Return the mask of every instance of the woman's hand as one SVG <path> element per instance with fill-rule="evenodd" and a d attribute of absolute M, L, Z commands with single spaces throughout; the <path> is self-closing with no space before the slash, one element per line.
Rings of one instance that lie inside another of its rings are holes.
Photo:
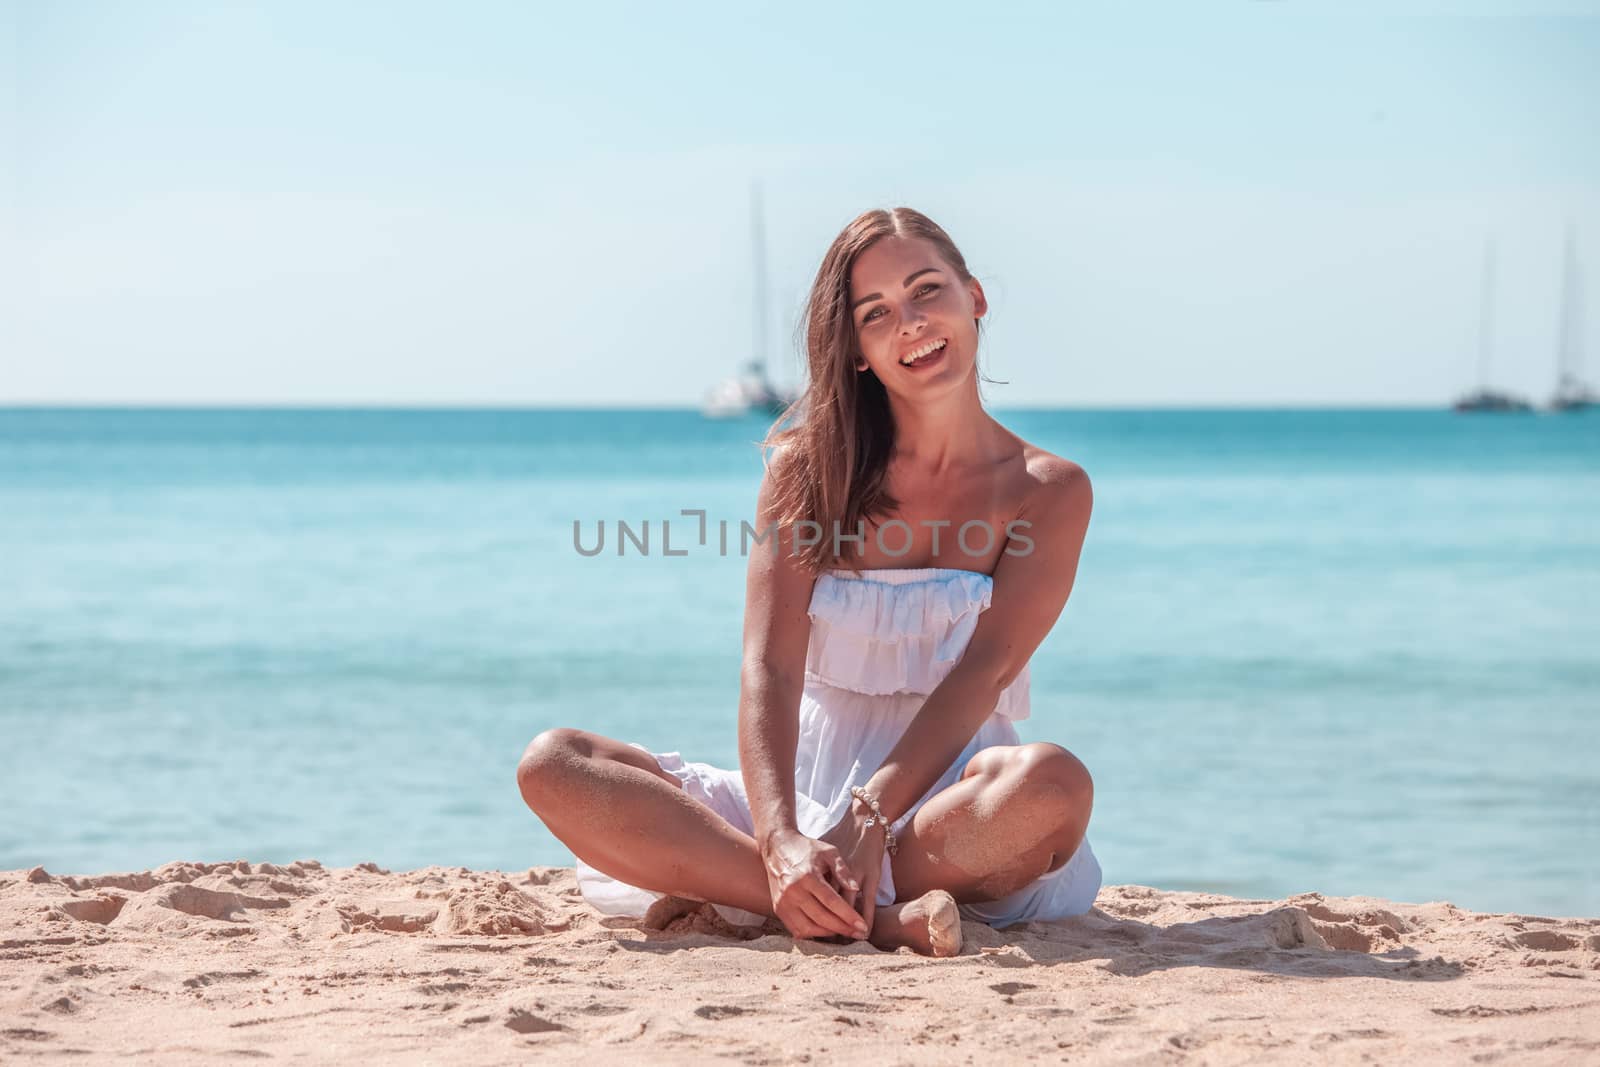
<path fill-rule="evenodd" d="M 767 872 L 774 913 L 795 938 L 814 938 L 838 935 L 853 939 L 864 938 L 870 929 L 841 892 L 853 899 L 859 895 L 861 887 L 834 846 L 791 829 L 772 832 L 761 844 L 762 859 Z"/>
<path fill-rule="evenodd" d="M 822 836 L 821 840 L 835 847 L 839 852 L 849 873 L 860 884 L 861 890 L 858 900 L 852 901 L 860 913 L 867 930 L 871 930 L 876 908 L 876 893 L 881 880 L 882 862 L 886 846 L 885 828 L 876 824 L 870 828 L 865 826 L 865 820 L 870 814 L 853 801 L 839 822 Z"/>

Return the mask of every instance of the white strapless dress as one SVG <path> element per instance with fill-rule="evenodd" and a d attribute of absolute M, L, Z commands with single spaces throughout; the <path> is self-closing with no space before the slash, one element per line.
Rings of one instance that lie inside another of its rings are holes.
<path fill-rule="evenodd" d="M 795 783 L 799 829 L 817 838 L 837 823 L 851 802 L 850 787 L 863 784 L 877 771 L 928 696 L 960 659 L 992 594 L 992 578 L 979 572 L 944 568 L 829 570 L 817 578 L 809 608 L 811 626 L 799 720 Z M 1002 927 L 1027 920 L 1046 920 L 1081 914 L 1090 909 L 1101 885 L 1101 870 L 1086 838 L 1066 864 L 1002 899 L 959 905 L 963 917 Z M 740 771 L 684 760 L 678 752 L 651 753 L 663 769 L 681 779 L 687 792 L 747 834 L 755 831 Z M 1000 696 L 994 711 L 936 783 L 893 825 L 897 834 L 931 796 L 955 783 L 971 757 L 987 746 L 1020 744 L 1014 723 L 1029 716 L 1029 673 L 1027 667 Z M 641 916 L 662 894 L 620 882 L 580 861 L 576 864 L 578 885 L 587 902 L 606 914 Z M 881 906 L 896 901 L 891 863 L 885 855 L 877 898 Z M 717 910 L 732 922 L 754 926 L 762 916 L 720 904 Z"/>

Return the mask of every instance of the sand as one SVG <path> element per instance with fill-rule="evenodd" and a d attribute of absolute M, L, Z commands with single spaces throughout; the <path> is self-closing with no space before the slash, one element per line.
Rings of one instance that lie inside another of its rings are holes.
<path fill-rule="evenodd" d="M 962 954 L 943 960 L 731 930 L 703 908 L 654 931 L 638 920 L 603 917 L 582 903 L 570 868 L 539 868 L 515 874 L 440 867 L 394 874 L 371 865 L 332 870 L 308 860 L 282 867 L 241 862 L 221 865 L 177 863 L 146 873 L 67 878 L 36 870 L 0 872 L 0 1060 L 133 1057 L 172 1063 L 229 1056 L 322 1062 L 372 1055 L 374 1062 L 506 1063 L 540 1058 L 559 1062 L 977 1064 L 1032 1060 L 1159 1063 L 1326 1062 L 1600 1063 L 1600 921 L 1472 913 L 1443 902 L 1412 904 L 1305 894 L 1270 902 L 1123 885 L 1104 889 L 1093 912 L 1077 919 L 997 930 L 967 922 Z"/>

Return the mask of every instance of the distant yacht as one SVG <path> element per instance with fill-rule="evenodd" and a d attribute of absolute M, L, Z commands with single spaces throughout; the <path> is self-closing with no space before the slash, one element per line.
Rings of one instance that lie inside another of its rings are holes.
<path fill-rule="evenodd" d="M 1525 399 L 1503 391 L 1488 389 L 1479 389 L 1464 395 L 1456 400 L 1452 406 L 1456 412 L 1529 412 L 1533 410 L 1531 403 Z"/>
<path fill-rule="evenodd" d="M 1534 410 L 1530 402 L 1509 392 L 1492 388 L 1488 384 L 1492 351 L 1492 347 L 1496 252 L 1494 242 L 1486 242 L 1481 282 L 1478 348 L 1479 362 L 1479 385 L 1476 389 L 1458 398 L 1453 405 L 1454 411 L 1465 413 L 1515 412 L 1528 412 Z"/>
<path fill-rule="evenodd" d="M 1600 404 L 1600 396 L 1583 379 L 1582 356 L 1583 341 L 1581 267 L 1578 257 L 1574 230 L 1570 222 L 1567 228 L 1564 253 L 1562 295 L 1559 320 L 1557 363 L 1557 386 L 1549 405 L 1550 410 L 1557 412 L 1585 411 Z"/>
<path fill-rule="evenodd" d="M 778 389 L 766 377 L 765 365 L 763 359 L 753 359 L 746 365 L 743 373 L 726 379 L 707 393 L 701 405 L 701 413 L 708 418 L 741 418 L 753 414 L 781 414 L 797 397 L 791 392 Z"/>
<path fill-rule="evenodd" d="M 763 215 L 759 183 L 753 183 L 751 193 L 751 220 L 754 257 L 754 336 L 753 357 L 745 363 L 741 372 L 724 380 L 707 392 L 701 406 L 701 414 L 708 418 L 741 418 L 754 414 L 779 415 L 799 398 L 797 390 L 779 388 L 771 382 L 767 372 L 766 273 Z"/>

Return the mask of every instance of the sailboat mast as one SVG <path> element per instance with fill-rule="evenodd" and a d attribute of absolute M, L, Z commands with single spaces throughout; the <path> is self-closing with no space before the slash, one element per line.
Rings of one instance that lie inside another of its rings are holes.
<path fill-rule="evenodd" d="M 767 366 L 766 343 L 767 335 L 766 312 L 766 263 L 764 231 L 764 216 L 760 182 L 752 182 L 751 197 L 751 224 L 753 251 L 753 281 L 754 303 L 752 361 L 758 364 L 764 381 L 767 377 Z"/>
<path fill-rule="evenodd" d="M 1558 358 L 1558 386 L 1580 380 L 1582 376 L 1582 325 L 1580 300 L 1581 296 L 1581 266 L 1578 261 L 1574 228 L 1569 221 L 1566 231 L 1564 252 L 1562 298 L 1559 325 Z"/>
<path fill-rule="evenodd" d="M 1486 389 L 1488 384 L 1493 338 L 1493 309 L 1496 263 L 1496 247 L 1492 237 L 1486 240 L 1481 281 L 1478 348 L 1479 384 L 1481 389 Z"/>

